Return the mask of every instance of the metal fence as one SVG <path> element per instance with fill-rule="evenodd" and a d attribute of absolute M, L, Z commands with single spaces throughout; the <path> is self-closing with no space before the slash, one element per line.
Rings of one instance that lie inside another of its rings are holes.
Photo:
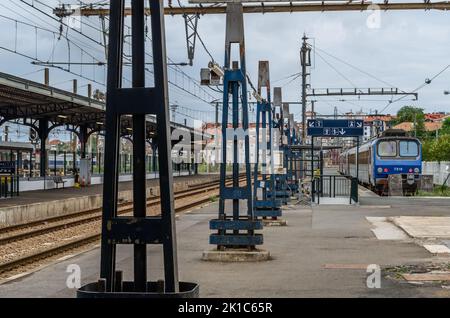
<path fill-rule="evenodd" d="M 19 176 L 12 174 L 14 175 L 0 175 L 0 197 L 3 198 L 14 197 L 19 195 Z"/>
<path fill-rule="evenodd" d="M 312 202 L 316 202 L 320 205 L 320 198 L 329 197 L 327 198 L 345 197 L 349 197 L 349 203 L 358 202 L 358 183 L 357 179 L 350 176 L 338 175 L 322 175 L 314 178 L 312 186 Z"/>

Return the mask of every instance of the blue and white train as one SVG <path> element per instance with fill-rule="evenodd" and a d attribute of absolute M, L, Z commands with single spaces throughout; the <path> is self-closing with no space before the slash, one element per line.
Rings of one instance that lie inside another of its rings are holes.
<path fill-rule="evenodd" d="M 359 147 L 359 166 L 358 181 L 363 184 L 369 187 L 379 194 L 387 193 L 388 189 L 388 176 L 394 174 L 401 174 L 404 194 L 416 193 L 420 179 L 422 167 L 422 147 L 421 143 L 417 138 L 411 137 L 407 137 L 405 132 L 401 130 L 387 130 L 382 136 L 370 140 Z M 355 147 L 341 153 L 340 158 L 339 172 L 345 175 L 350 175 L 356 178 L 356 154 L 357 148 Z"/>

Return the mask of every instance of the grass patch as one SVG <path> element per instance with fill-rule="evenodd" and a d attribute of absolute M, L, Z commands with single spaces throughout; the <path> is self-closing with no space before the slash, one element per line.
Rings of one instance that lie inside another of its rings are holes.
<path fill-rule="evenodd" d="M 217 202 L 218 198 L 218 196 L 212 196 L 209 198 L 210 202 Z"/>
<path fill-rule="evenodd" d="M 446 186 L 435 186 L 432 192 L 418 191 L 417 195 L 420 196 L 439 196 L 450 197 L 450 187 Z"/>

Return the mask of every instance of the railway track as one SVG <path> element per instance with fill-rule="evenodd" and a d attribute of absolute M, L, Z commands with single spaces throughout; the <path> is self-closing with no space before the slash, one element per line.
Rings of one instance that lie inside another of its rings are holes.
<path fill-rule="evenodd" d="M 0 229 L 0 249 L 4 249 L 4 247 L 11 243 L 16 244 L 21 241 L 33 238 L 71 229 L 84 224 L 94 224 L 101 221 L 101 208 L 99 208 L 47 219 L 43 221 L 38 221 Z M 92 234 L 82 236 L 62 243 L 31 253 L 19 256 L 5 262 L 0 263 L 0 275 L 10 272 L 18 268 L 42 261 L 43 260 L 96 242 L 101 238 L 100 225 L 97 230 L 92 232 Z M 175 212 L 179 213 L 204 204 L 211 201 L 211 193 L 217 193 L 220 188 L 219 181 L 213 181 L 181 191 L 176 192 L 174 198 L 176 203 L 188 198 L 195 199 L 179 205 L 175 207 Z M 133 210 L 133 202 L 121 203 L 119 209 L 119 215 L 130 214 Z M 159 197 L 152 197 L 148 199 L 147 207 L 159 206 L 160 202 Z"/>
<path fill-rule="evenodd" d="M 88 215 L 90 214 L 101 213 L 102 208 L 95 208 L 97 209 L 86 210 L 53 217 L 42 219 L 21 224 L 13 225 L 5 227 L 0 227 L 0 244 L 1 244 L 3 237 L 7 233 L 24 229 L 32 227 L 43 226 L 47 224 L 66 220 L 70 218 L 75 218 Z M 188 189 L 176 192 L 175 195 L 186 193 L 192 190 L 204 188 L 206 186 L 217 185 L 219 181 L 212 181 L 199 185 L 194 185 L 188 186 Z M 119 209 L 128 206 L 132 205 L 132 202 L 123 202 L 118 204 Z M 158 196 L 153 196 L 148 198 L 148 200 L 156 199 Z"/>

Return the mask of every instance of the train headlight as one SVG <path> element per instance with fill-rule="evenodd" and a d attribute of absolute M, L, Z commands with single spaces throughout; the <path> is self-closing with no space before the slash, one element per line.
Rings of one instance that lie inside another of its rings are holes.
<path fill-rule="evenodd" d="M 380 166 L 377 170 L 378 173 L 382 173 L 383 171 L 383 170 Z"/>
<path fill-rule="evenodd" d="M 420 169 L 419 168 L 415 168 L 414 171 L 415 173 L 419 173 L 420 171 Z"/>

